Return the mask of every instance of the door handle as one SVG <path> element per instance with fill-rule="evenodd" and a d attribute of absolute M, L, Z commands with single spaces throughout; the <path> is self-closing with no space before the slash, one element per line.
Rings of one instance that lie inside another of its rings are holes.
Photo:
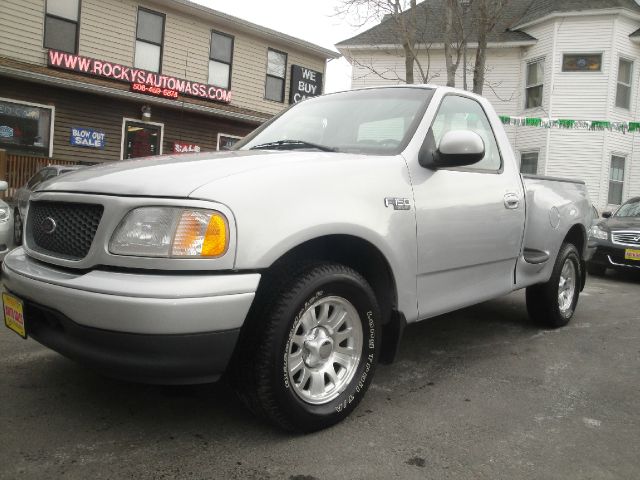
<path fill-rule="evenodd" d="M 507 193 L 504 197 L 504 202 L 505 208 L 510 209 L 517 209 L 519 206 L 519 200 L 518 196 L 514 193 Z"/>

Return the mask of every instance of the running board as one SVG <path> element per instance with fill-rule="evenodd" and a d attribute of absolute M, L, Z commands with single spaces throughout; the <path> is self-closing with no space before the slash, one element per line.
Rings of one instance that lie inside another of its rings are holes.
<path fill-rule="evenodd" d="M 549 260 L 549 254 L 543 251 L 538 250 L 534 249 L 525 248 L 523 252 L 523 256 L 525 261 L 531 264 L 543 264 Z"/>

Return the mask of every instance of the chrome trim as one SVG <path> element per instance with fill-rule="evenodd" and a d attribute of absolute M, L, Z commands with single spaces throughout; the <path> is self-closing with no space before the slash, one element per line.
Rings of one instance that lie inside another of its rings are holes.
<path fill-rule="evenodd" d="M 611 240 L 613 244 L 619 245 L 636 247 L 640 247 L 640 231 L 628 230 L 618 230 L 616 231 L 611 231 Z M 620 236 L 628 236 L 626 235 L 634 236 L 638 238 L 638 240 L 632 239 L 621 239 Z M 635 242 L 636 243 L 625 243 L 624 240 Z M 618 238 L 616 241 L 616 236 Z"/>
<path fill-rule="evenodd" d="M 99 204 L 105 208 L 90 249 L 86 256 L 79 260 L 70 260 L 42 253 L 33 249 L 28 240 L 29 236 L 25 235 L 24 248 L 30 257 L 46 263 L 74 269 L 89 269 L 100 265 L 136 269 L 201 271 L 222 270 L 232 270 L 235 264 L 236 246 L 236 224 L 234 215 L 226 205 L 215 202 L 200 200 L 149 197 L 127 197 L 96 194 L 53 192 L 44 191 L 32 194 L 30 200 L 37 201 L 46 200 L 50 201 Z M 125 215 L 133 209 L 147 206 L 172 206 L 210 209 L 218 211 L 227 218 L 229 230 L 229 244 L 227 252 L 219 258 L 156 258 L 116 255 L 109 252 L 109 244 L 111 237 Z"/>
<path fill-rule="evenodd" d="M 607 255 L 607 257 L 611 265 L 618 267 L 634 268 L 639 269 L 640 269 L 640 265 L 634 265 L 620 264 L 615 262 L 611 259 L 610 255 Z"/>

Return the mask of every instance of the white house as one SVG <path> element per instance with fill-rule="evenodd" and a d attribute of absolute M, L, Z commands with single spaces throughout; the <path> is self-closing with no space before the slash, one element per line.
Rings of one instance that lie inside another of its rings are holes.
<path fill-rule="evenodd" d="M 593 203 L 601 210 L 611 209 L 630 197 L 640 196 L 640 123 L 640 82 L 640 5 L 632 0 L 510 0 L 496 30 L 490 35 L 484 95 L 490 99 L 500 115 L 517 118 L 504 119 L 515 153 L 521 160 L 522 172 L 583 179 L 586 183 Z M 405 62 L 394 33 L 393 19 L 387 19 L 364 33 L 339 43 L 337 47 L 353 66 L 352 87 L 403 83 Z M 446 84 L 442 21 L 444 0 L 427 0 L 415 7 L 424 11 L 416 17 L 420 23 L 420 63 L 428 83 Z M 475 59 L 474 42 L 471 36 L 468 59 Z M 459 67 L 456 87 L 462 87 L 462 67 Z M 525 123 L 521 117 L 534 118 L 527 122 L 536 126 L 513 126 Z M 415 78 L 420 79 L 422 74 L 416 65 Z"/>

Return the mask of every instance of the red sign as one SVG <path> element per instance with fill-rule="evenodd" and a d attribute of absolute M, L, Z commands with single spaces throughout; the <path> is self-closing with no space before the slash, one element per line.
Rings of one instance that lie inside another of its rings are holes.
<path fill-rule="evenodd" d="M 178 99 L 178 91 L 159 87 L 151 86 L 146 85 L 141 83 L 131 83 L 131 91 L 138 92 L 156 96 L 174 99 Z"/>
<path fill-rule="evenodd" d="M 175 91 L 183 95 L 219 102 L 230 103 L 232 95 L 230 91 L 222 88 L 147 71 L 109 62 L 53 50 L 48 51 L 48 66 L 50 67 L 73 71 L 89 75 L 115 80 L 132 84 L 138 84 L 163 90 Z"/>
<path fill-rule="evenodd" d="M 200 152 L 201 150 L 200 146 L 194 144 L 178 142 L 174 142 L 173 152 L 176 153 L 187 153 Z"/>

